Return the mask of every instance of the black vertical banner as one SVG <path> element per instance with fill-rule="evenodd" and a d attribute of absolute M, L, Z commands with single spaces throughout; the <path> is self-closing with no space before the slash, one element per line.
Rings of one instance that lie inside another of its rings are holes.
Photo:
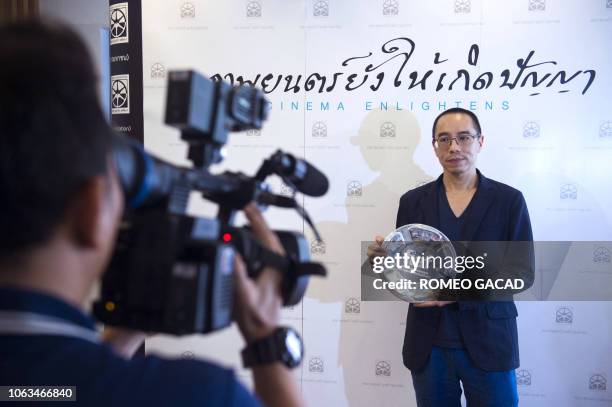
<path fill-rule="evenodd" d="M 109 0 L 110 49 L 111 75 L 110 81 L 111 85 L 111 123 L 116 132 L 144 141 L 143 107 L 142 46 L 142 19 L 141 0 Z"/>

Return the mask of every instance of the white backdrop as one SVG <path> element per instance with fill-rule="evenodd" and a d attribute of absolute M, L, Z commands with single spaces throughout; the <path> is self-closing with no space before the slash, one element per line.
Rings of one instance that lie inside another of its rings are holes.
<path fill-rule="evenodd" d="M 473 110 L 481 119 L 486 142 L 477 165 L 485 175 L 518 188 L 525 194 L 536 240 L 612 240 L 612 192 L 610 186 L 612 150 L 612 0 L 523 0 L 508 2 L 473 0 L 406 1 L 270 0 L 220 2 L 206 1 L 147 0 L 143 2 L 143 38 L 145 147 L 168 159 L 186 164 L 186 150 L 176 131 L 162 124 L 167 70 L 192 67 L 208 75 L 263 80 L 270 92 L 281 74 L 280 84 L 266 96 L 272 101 L 270 118 L 261 132 L 231 135 L 226 161 L 215 170 L 228 168 L 252 174 L 263 159 L 279 147 L 312 161 L 329 175 L 331 187 L 325 198 L 304 200 L 306 207 L 322 232 L 324 244 L 312 244 L 313 257 L 326 263 L 331 277 L 311 284 L 303 304 L 284 311 L 284 323 L 294 326 L 304 337 L 307 357 L 297 375 L 310 406 L 415 406 L 410 374 L 400 360 L 407 304 L 359 302 L 359 243 L 393 230 L 399 195 L 438 176 L 441 170 L 430 145 L 432 121 L 440 111 L 457 105 Z M 520 400 L 523 406 L 584 406 L 612 404 L 612 304 L 603 302 L 534 302 L 518 304 L 521 365 L 518 371 Z M 247 384 L 250 373 L 241 369 L 238 356 L 242 343 L 235 328 L 214 335 L 177 339 L 160 336 L 147 341 L 147 351 L 182 357 L 209 357 L 234 367 Z M 303 223 L 295 213 L 271 209 L 266 216 L 275 228 L 303 230 Z M 324 89 L 319 93 L 320 81 L 306 87 L 305 79 L 314 72 L 326 77 Z M 193 213 L 213 214 L 212 205 L 193 200 Z M 597 244 L 598 249 L 609 256 L 612 244 Z M 612 272 L 598 276 L 612 287 Z M 275 180 L 272 185 L 282 193 L 284 186 Z M 292 90 L 300 74 L 299 91 Z M 465 91 L 465 75 L 471 76 Z M 337 83 L 329 90 L 336 72 Z"/>

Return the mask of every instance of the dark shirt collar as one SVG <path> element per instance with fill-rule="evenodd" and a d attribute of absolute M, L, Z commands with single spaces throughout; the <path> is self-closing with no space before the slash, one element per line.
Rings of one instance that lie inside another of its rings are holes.
<path fill-rule="evenodd" d="M 7 287 L 0 287 L 0 310 L 5 310 L 31 312 L 60 318 L 85 328 L 95 330 L 95 321 L 90 317 L 74 306 L 56 297 L 44 293 L 27 290 L 21 288 Z"/>

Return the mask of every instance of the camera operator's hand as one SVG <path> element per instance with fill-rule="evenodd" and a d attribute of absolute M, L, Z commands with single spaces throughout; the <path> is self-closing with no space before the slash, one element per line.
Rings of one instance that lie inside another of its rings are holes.
<path fill-rule="evenodd" d="M 244 338 L 247 343 L 270 336 L 278 325 L 282 303 L 281 288 L 282 274 L 270 267 L 266 267 L 260 274 L 256 280 L 249 278 L 245 264 L 237 254 L 235 266 L 236 289 L 234 307 L 234 318 Z M 255 387 L 255 392 L 267 407 L 292 407 L 303 406 L 304 402 L 291 371 L 279 362 L 252 367 Z M 243 209 L 250 223 L 251 229 L 255 236 L 266 248 L 284 256 L 284 250 L 276 234 L 269 228 L 257 206 L 253 202 Z"/>
<path fill-rule="evenodd" d="M 368 260 L 372 265 L 374 257 L 382 256 L 386 256 L 386 251 L 382 248 L 382 244 L 384 241 L 384 236 L 376 235 L 373 243 L 368 246 L 367 251 Z"/>
<path fill-rule="evenodd" d="M 281 290 L 282 274 L 267 266 L 260 274 L 256 280 L 249 278 L 245 265 L 238 254 L 235 263 L 236 285 L 236 293 L 234 307 L 234 317 L 244 338 L 247 343 L 270 335 L 278 325 L 282 303 Z M 266 248 L 284 256 L 284 250 L 276 234 L 270 230 L 257 206 L 252 203 L 243 208 L 255 236 Z"/>

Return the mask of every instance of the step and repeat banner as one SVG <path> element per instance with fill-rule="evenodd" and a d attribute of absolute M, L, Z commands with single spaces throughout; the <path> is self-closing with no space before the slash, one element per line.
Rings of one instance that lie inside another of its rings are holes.
<path fill-rule="evenodd" d="M 295 211 L 270 209 L 266 216 L 274 228 L 301 230 L 310 238 L 311 257 L 326 264 L 330 277 L 311 282 L 302 304 L 284 310 L 283 321 L 301 331 L 307 354 L 297 375 L 308 403 L 315 406 L 416 406 L 409 371 L 402 365 L 401 352 L 408 304 L 396 302 L 366 302 L 360 300 L 360 242 L 393 231 L 399 198 L 404 192 L 436 178 L 442 172 L 431 145 L 431 122 L 443 110 L 457 106 L 471 110 L 480 117 L 485 141 L 477 166 L 486 176 L 520 189 L 526 198 L 536 241 L 594 241 L 592 267 L 583 273 L 595 273 L 603 284 L 612 284 L 610 269 L 612 242 L 612 98 L 612 0 L 522 0 L 507 2 L 476 0 L 441 0 L 433 2 L 410 0 L 341 1 L 337 0 L 240 0 L 228 2 L 168 0 L 148 0 L 142 3 L 142 90 L 145 146 L 166 159 L 187 165 L 187 150 L 177 131 L 163 124 L 167 74 L 172 69 L 195 69 L 208 76 L 238 84 L 248 82 L 262 88 L 269 101 L 269 118 L 262 130 L 231 134 L 225 160 L 211 171 L 230 169 L 252 175 L 264 159 L 280 148 L 311 161 L 328 175 L 332 186 L 324 198 L 300 198 L 324 239 L 318 242 Z M 612 403 L 612 302 L 550 302 L 518 303 L 521 365 L 517 372 L 521 406 L 592 406 Z M 239 351 L 243 345 L 235 327 L 213 335 L 181 338 L 158 336 L 147 341 L 146 351 L 187 358 L 210 358 L 234 367 L 241 379 L 250 384 L 249 372 L 240 368 Z M 215 206 L 193 197 L 190 210 L 198 215 L 214 215 Z M 110 7 L 115 17 L 139 15 L 127 1 Z M 280 180 L 270 180 L 271 187 L 280 194 L 292 193 Z M 132 25 L 129 34 L 115 44 L 129 42 L 134 34 Z"/>

